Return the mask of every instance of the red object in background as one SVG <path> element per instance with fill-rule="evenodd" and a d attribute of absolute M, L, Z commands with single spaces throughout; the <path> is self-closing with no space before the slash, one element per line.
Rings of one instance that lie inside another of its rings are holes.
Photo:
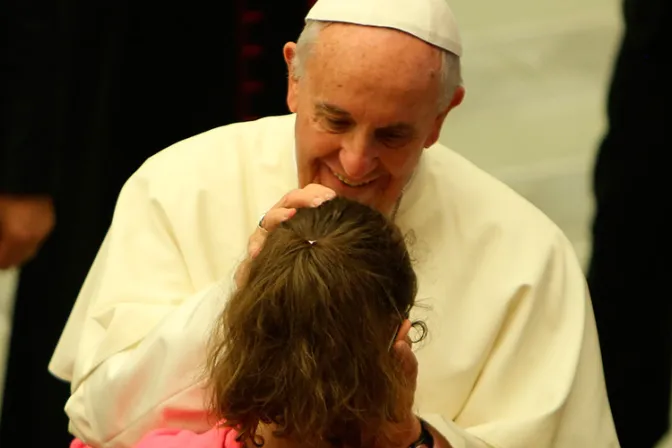
<path fill-rule="evenodd" d="M 236 53 L 235 51 L 236 59 L 235 63 L 237 74 L 237 80 L 235 92 L 235 115 L 238 120 L 250 119 L 249 104 L 249 92 L 244 89 L 245 82 L 247 78 L 247 61 L 252 54 L 249 50 L 249 45 L 247 35 L 247 31 L 250 24 L 262 22 L 264 18 L 263 11 L 253 10 L 248 10 L 246 0 L 236 0 Z"/>
<path fill-rule="evenodd" d="M 306 0 L 306 3 L 298 2 L 292 6 L 279 6 L 276 0 L 235 0 L 236 27 L 235 38 L 235 66 L 236 74 L 235 97 L 235 121 L 247 121 L 271 114 L 287 113 L 284 99 L 286 92 L 286 71 L 281 53 L 282 46 L 289 40 L 296 40 L 303 25 L 303 19 L 316 0 Z"/>
<path fill-rule="evenodd" d="M 241 18 L 241 22 L 246 25 L 252 23 L 257 23 L 263 20 L 264 16 L 263 12 L 259 11 L 249 11 L 249 10 L 243 12 Z"/>

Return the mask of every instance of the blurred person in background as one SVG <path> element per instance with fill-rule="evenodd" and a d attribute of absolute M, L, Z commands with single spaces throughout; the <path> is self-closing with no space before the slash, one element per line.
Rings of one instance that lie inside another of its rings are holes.
<path fill-rule="evenodd" d="M 0 429 L 0 446 L 10 446 L 10 441 L 21 440 L 29 446 L 67 447 L 71 439 L 63 406 L 69 396 L 69 385 L 50 376 L 46 367 L 88 270 L 110 224 L 114 205 L 122 184 L 145 159 L 161 149 L 184 138 L 227 123 L 252 119 L 258 116 L 285 113 L 285 66 L 280 52 L 283 44 L 298 34 L 311 1 L 297 1 L 289 5 L 271 1 L 191 2 L 187 4 L 111 2 L 53 2 L 29 0 L 7 0 L 0 5 L 4 36 L 2 64 L 2 118 L 0 148 L 0 269 L 22 267 L 15 302 Z M 33 429 L 39 415 L 39 432 Z M 282 12 L 282 21 L 274 20 Z"/>
<path fill-rule="evenodd" d="M 669 37 L 669 25 L 672 20 L 672 3 L 666 0 L 624 0 L 625 31 L 615 66 L 608 99 L 609 128 L 600 148 L 594 174 L 596 213 L 593 228 L 594 247 L 588 276 L 600 339 L 608 393 L 620 442 L 624 448 L 648 448 L 654 446 L 668 429 L 672 373 L 672 300 L 667 282 L 667 252 L 670 248 L 669 229 L 665 218 L 672 210 L 672 201 L 667 197 L 671 187 L 663 183 L 669 166 L 662 162 L 670 149 L 669 130 L 670 119 L 664 111 L 672 103 Z"/>

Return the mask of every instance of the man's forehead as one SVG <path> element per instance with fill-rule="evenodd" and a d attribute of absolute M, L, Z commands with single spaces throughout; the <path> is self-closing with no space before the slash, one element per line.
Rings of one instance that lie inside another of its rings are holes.
<path fill-rule="evenodd" d="M 424 88 L 436 78 L 441 68 L 442 58 L 439 50 L 417 38 L 396 30 L 362 26 L 349 24 L 335 24 L 321 31 L 320 36 L 305 63 L 305 72 L 313 82 L 339 87 L 358 80 L 362 85 L 368 83 L 370 88 L 400 89 L 406 91 Z"/>

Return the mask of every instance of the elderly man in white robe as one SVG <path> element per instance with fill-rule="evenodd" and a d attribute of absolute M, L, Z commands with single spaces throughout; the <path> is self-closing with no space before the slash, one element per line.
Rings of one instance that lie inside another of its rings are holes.
<path fill-rule="evenodd" d="M 415 352 L 419 367 L 414 410 L 433 437 L 433 442 L 398 441 L 400 446 L 603 448 L 618 446 L 605 388 L 593 313 L 582 271 L 566 237 L 549 219 L 514 192 L 437 141 L 447 115 L 462 102 L 465 94 L 460 75 L 461 44 L 454 18 L 445 0 L 319 0 L 307 16 L 307 26 L 297 42 L 283 47 L 289 71 L 287 102 L 292 114 L 221 127 L 178 143 L 151 158 L 128 180 L 119 197 L 112 225 L 88 276 L 50 364 L 51 373 L 71 383 L 72 396 L 65 406 L 72 433 L 94 447 L 129 448 L 147 431 L 162 427 L 179 427 L 195 431 L 210 429 L 201 372 L 209 329 L 235 285 L 235 271 L 241 260 L 259 250 L 266 232 L 292 216 L 296 208 L 313 206 L 336 195 L 347 196 L 385 212 L 410 236 L 419 280 L 418 315 L 430 328 L 430 339 Z"/>

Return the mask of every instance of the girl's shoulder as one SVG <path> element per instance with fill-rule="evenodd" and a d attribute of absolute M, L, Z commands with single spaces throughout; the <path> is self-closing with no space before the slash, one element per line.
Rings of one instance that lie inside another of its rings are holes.
<path fill-rule="evenodd" d="M 161 429 L 149 432 L 134 448 L 242 448 L 242 444 L 236 441 L 237 432 L 234 429 L 226 427 L 216 427 L 205 433 L 200 433 L 178 429 Z"/>

